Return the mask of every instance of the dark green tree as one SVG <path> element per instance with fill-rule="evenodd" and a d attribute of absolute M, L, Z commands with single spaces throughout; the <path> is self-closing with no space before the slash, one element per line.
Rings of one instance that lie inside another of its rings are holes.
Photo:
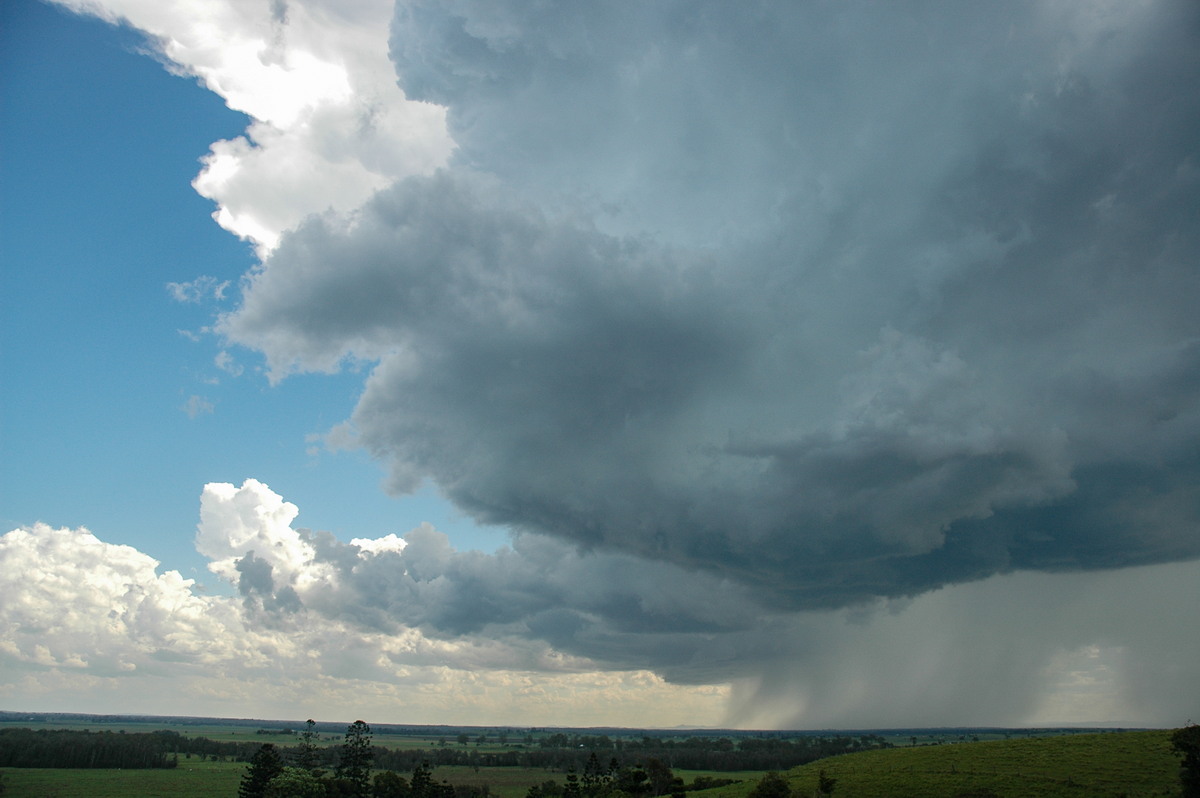
<path fill-rule="evenodd" d="M 836 785 L 837 779 L 828 776 L 825 770 L 821 769 L 818 774 L 818 794 L 822 796 L 831 796 Z"/>
<path fill-rule="evenodd" d="M 652 787 L 646 770 L 639 765 L 632 768 L 621 769 L 617 774 L 613 782 L 614 789 L 630 796 L 645 796 L 652 793 Z"/>
<path fill-rule="evenodd" d="M 775 771 L 770 771 L 762 777 L 758 783 L 749 794 L 749 798 L 789 798 L 791 793 L 790 785 L 786 777 Z"/>
<path fill-rule="evenodd" d="M 267 785 L 276 777 L 282 773 L 284 766 L 283 761 L 274 744 L 266 743 L 251 757 L 249 769 L 243 777 L 239 787 L 238 798 L 265 798 Z"/>
<path fill-rule="evenodd" d="M 1183 757 L 1180 769 L 1180 776 L 1183 798 L 1200 798 L 1200 725 L 1190 724 L 1175 731 L 1171 737 L 1172 748 Z"/>
<path fill-rule="evenodd" d="M 607 792 L 609 777 L 608 773 L 601 765 L 596 754 L 593 750 L 589 756 L 584 768 L 581 784 L 581 789 L 585 798 L 597 798 Z"/>
<path fill-rule="evenodd" d="M 372 798 L 411 798 L 412 794 L 408 782 L 394 771 L 383 771 L 375 775 L 372 786 Z"/>
<path fill-rule="evenodd" d="M 433 781 L 430 766 L 427 761 L 423 761 L 420 765 L 416 766 L 412 773 L 410 783 L 410 798 L 454 798 L 454 787 L 443 781 L 439 783 Z"/>
<path fill-rule="evenodd" d="M 539 785 L 531 786 L 527 791 L 526 798 L 562 798 L 563 792 L 562 786 L 552 779 L 546 781 Z"/>
<path fill-rule="evenodd" d="M 373 757 L 370 726 L 361 720 L 357 720 L 347 728 L 334 777 L 340 782 L 342 791 L 354 796 L 369 796 L 370 772 Z"/>
<path fill-rule="evenodd" d="M 326 781 L 308 771 L 293 767 L 285 767 L 281 773 L 272 779 L 267 785 L 263 794 L 264 798 L 325 798 L 327 794 Z"/>
<path fill-rule="evenodd" d="M 301 732 L 298 744 L 293 754 L 293 762 L 296 767 L 311 773 L 318 777 L 322 775 L 322 771 L 318 769 L 319 761 L 319 749 L 316 743 L 319 738 L 316 728 L 316 722 L 309 718 L 306 722 L 305 730 Z"/>
<path fill-rule="evenodd" d="M 428 762 L 423 762 L 418 765 L 414 768 L 411 776 L 410 787 L 412 798 L 431 798 L 433 791 L 434 784 L 432 780 L 432 774 Z"/>
<path fill-rule="evenodd" d="M 658 796 L 670 793 L 675 785 L 676 780 L 672 771 L 662 760 L 652 757 L 646 761 L 645 770 L 647 774 L 652 794 Z"/>
<path fill-rule="evenodd" d="M 562 794 L 562 798 L 582 798 L 582 791 L 580 786 L 579 779 L 573 768 L 567 772 Z"/>

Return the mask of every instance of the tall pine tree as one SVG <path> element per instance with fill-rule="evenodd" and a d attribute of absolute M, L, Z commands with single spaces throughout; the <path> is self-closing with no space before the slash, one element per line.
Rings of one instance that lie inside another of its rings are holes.
<path fill-rule="evenodd" d="M 250 760 L 250 767 L 242 779 L 239 787 L 238 798 L 263 798 L 269 782 L 283 771 L 283 761 L 274 744 L 266 743 L 260 747 Z"/>
<path fill-rule="evenodd" d="M 335 777 L 349 787 L 353 796 L 368 796 L 370 791 L 369 775 L 373 757 L 371 745 L 371 729 L 363 720 L 357 720 L 347 728 L 335 773 Z"/>

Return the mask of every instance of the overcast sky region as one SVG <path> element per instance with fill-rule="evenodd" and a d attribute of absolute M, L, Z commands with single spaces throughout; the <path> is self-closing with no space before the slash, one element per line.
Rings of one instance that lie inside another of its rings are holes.
<path fill-rule="evenodd" d="M 1177 726 L 1200 715 L 1200 24 L 1193 0 L 1072 0 L 1010 3 L 432 0 L 14 0 L 0 6 L 4 390 L 0 521 L 0 707 L 18 709 L 465 724 L 872 728 L 953 725 L 1095 724 Z"/>

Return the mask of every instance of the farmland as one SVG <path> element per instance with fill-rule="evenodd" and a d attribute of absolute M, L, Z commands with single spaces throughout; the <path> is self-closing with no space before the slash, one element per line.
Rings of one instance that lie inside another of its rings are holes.
<path fill-rule="evenodd" d="M 787 774 L 795 795 L 807 797 L 815 794 L 819 771 L 837 780 L 834 795 L 849 798 L 955 798 L 959 796 L 995 796 L 1002 798 L 1136 798 L 1179 795 L 1179 758 L 1171 751 L 1169 730 L 1096 734 L 889 749 L 834 757 L 794 769 Z M 739 786 L 704 794 L 708 798 L 741 798 L 747 793 Z"/>
<path fill-rule="evenodd" d="M 623 768 L 658 759 L 690 787 L 698 776 L 735 781 L 714 789 L 689 791 L 693 798 L 747 798 L 766 770 L 783 770 L 794 798 L 815 795 L 820 771 L 837 781 L 835 795 L 855 798 L 957 798 L 971 796 L 994 798 L 1137 798 L 1178 794 L 1178 755 L 1171 750 L 1169 731 L 1083 733 L 1073 730 L 895 730 L 853 738 L 794 732 L 730 733 L 734 739 L 691 733 L 635 730 L 495 729 L 439 727 L 387 727 L 374 735 L 377 763 L 419 756 L 432 762 L 434 781 L 454 785 L 461 794 L 523 798 L 532 787 L 564 781 L 567 771 L 583 772 L 578 760 L 598 748 L 603 762 L 619 758 Z M 175 767 L 133 770 L 8 767 L 3 770 L 5 798 L 35 796 L 115 798 L 147 795 L 204 798 L 235 795 L 247 765 L 229 755 L 187 753 L 179 747 Z M 32 724 L 8 717 L 0 727 L 104 731 L 130 737 L 160 731 L 174 733 L 176 739 L 217 741 L 242 751 L 271 742 L 284 751 L 297 744 L 297 724 L 217 720 L 60 718 Z M 820 745 L 834 746 L 794 767 L 696 769 L 685 764 L 703 751 L 745 752 L 751 758 L 817 753 Z M 328 767 L 342 739 L 335 724 L 320 724 L 318 740 Z M 519 756 L 537 757 L 538 765 L 519 764 Z"/>

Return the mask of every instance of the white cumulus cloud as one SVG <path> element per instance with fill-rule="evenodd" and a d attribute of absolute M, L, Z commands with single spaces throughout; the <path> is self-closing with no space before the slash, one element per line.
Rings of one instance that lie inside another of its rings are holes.
<path fill-rule="evenodd" d="M 146 33 L 163 59 L 178 73 L 193 76 L 252 121 L 244 136 L 214 143 L 193 186 L 217 204 L 216 221 L 230 232 L 254 242 L 263 254 L 275 246 L 281 233 L 312 213 L 352 210 L 377 190 L 406 175 L 428 172 L 447 161 L 453 146 L 444 129 L 444 110 L 431 104 L 409 101 L 396 83 L 387 52 L 386 30 L 393 6 L 386 0 L 358 0 L 352 4 L 330 0 L 291 0 L 279 3 L 218 0 L 198 4 L 184 0 L 53 0 L 68 8 L 132 26 Z"/>

